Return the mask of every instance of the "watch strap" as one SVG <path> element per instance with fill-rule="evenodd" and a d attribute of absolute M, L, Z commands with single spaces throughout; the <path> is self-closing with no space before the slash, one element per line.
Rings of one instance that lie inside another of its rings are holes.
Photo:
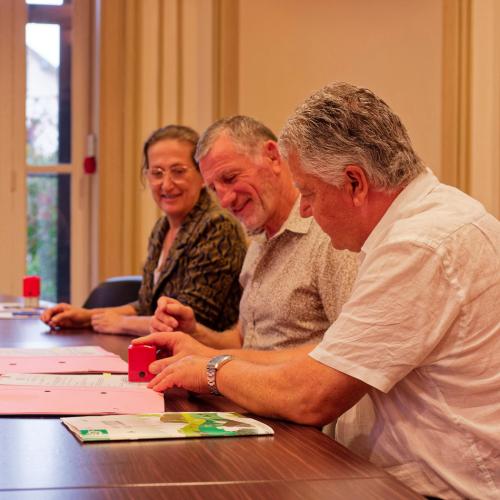
<path fill-rule="evenodd" d="M 221 354 L 223 355 L 218 355 L 210 359 L 207 365 L 206 372 L 207 370 L 207 381 L 210 393 L 216 395 L 221 395 L 217 388 L 216 379 L 217 370 L 221 368 L 226 363 L 233 359 L 233 356 L 225 354 Z"/>

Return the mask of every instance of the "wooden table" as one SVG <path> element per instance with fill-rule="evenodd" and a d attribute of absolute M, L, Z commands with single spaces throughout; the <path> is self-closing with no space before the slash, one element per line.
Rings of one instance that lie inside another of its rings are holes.
<path fill-rule="evenodd" d="M 322 499 L 381 498 L 402 499 L 421 498 L 380 469 L 355 455 L 315 428 L 261 418 L 275 430 L 275 436 L 189 439 L 81 444 L 55 417 L 1 417 L 0 422 L 0 498 L 11 499 L 153 499 L 163 498 L 186 499 L 228 499 Z M 69 330 L 54 332 L 37 319 L 0 320 L 0 347 L 43 347 L 69 345 L 99 345 L 125 358 L 130 337 L 96 334 L 89 330 Z M 236 406 L 224 398 L 212 396 L 195 397 L 178 390 L 165 394 L 166 411 L 239 410 Z"/>

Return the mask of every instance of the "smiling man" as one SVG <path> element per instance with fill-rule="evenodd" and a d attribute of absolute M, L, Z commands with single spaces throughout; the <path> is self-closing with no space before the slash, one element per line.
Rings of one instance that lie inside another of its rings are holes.
<path fill-rule="evenodd" d="M 159 391 L 175 386 L 202 393 L 215 389 L 251 412 L 318 426 L 338 417 L 367 393 L 374 407 L 374 424 L 367 432 L 357 432 L 355 424 L 350 433 L 365 457 L 389 471 L 419 493 L 439 498 L 500 498 L 500 326 L 498 310 L 500 299 L 500 223 L 480 203 L 454 188 L 441 184 L 415 153 L 403 124 L 384 102 L 369 90 L 338 82 L 321 89 L 306 100 L 289 119 L 280 138 L 280 148 L 288 159 L 301 194 L 301 214 L 315 218 L 337 248 L 359 251 L 360 268 L 351 296 L 316 348 L 267 353 L 267 365 L 226 357 L 214 364 L 211 350 L 199 353 L 193 346 L 194 340 L 181 333 L 151 335 L 142 341 L 171 348 L 173 357 L 153 363 L 151 369 L 158 374 L 149 385 Z"/>
<path fill-rule="evenodd" d="M 275 135 L 260 122 L 245 116 L 234 116 L 216 122 L 205 131 L 198 144 L 196 154 L 205 183 L 215 192 L 222 206 L 232 212 L 253 236 L 240 277 L 243 288 L 238 325 L 223 332 L 215 332 L 197 322 L 192 310 L 169 298 L 160 299 L 152 324 L 153 330 L 160 331 L 176 329 L 189 333 L 203 344 L 218 348 L 239 348 L 265 350 L 273 350 L 319 341 L 328 327 L 337 317 L 350 292 L 356 273 L 355 255 L 349 252 L 334 250 L 329 240 L 312 218 L 304 219 L 299 216 L 299 197 L 287 164 L 281 157 Z"/>

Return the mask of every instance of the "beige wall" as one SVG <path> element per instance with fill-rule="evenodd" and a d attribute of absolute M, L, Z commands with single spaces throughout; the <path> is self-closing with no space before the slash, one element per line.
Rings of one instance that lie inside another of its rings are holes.
<path fill-rule="evenodd" d="M 148 189 L 141 186 L 140 177 L 143 143 L 152 131 L 169 123 L 178 123 L 191 126 L 201 131 L 211 123 L 216 116 L 215 108 L 214 17 L 218 2 L 210 0 L 103 0 L 98 3 L 101 24 L 100 28 L 99 127 L 99 249 L 98 270 L 95 281 L 122 274 L 140 273 L 146 254 L 148 236 L 155 221 L 160 214 Z"/>
<path fill-rule="evenodd" d="M 102 18 L 114 26 L 101 25 L 101 91 L 100 116 L 100 224 L 99 277 L 139 271 L 145 256 L 147 236 L 158 213 L 147 191 L 139 190 L 137 178 L 142 141 L 152 129 L 173 121 L 192 126 L 201 131 L 212 121 L 228 114 L 241 113 L 256 117 L 278 132 L 293 109 L 311 92 L 334 80 L 347 81 L 373 89 L 401 116 L 420 155 L 442 180 L 457 186 L 478 198 L 496 215 L 500 215 L 499 145 L 500 141 L 500 37 L 494 27 L 500 23 L 500 2 L 493 0 L 108 0 L 101 2 Z M 124 181 L 117 189 L 116 178 Z"/>
<path fill-rule="evenodd" d="M 370 88 L 382 97 L 402 118 L 420 155 L 436 172 L 440 173 L 441 135 L 441 64 L 442 42 L 442 5 L 440 0 L 403 1 L 399 0 L 312 0 L 240 0 L 239 98 L 240 112 L 256 116 L 278 131 L 298 103 L 314 90 L 334 80 L 345 81 Z"/>
<path fill-rule="evenodd" d="M 481 200 L 488 210 L 500 217 L 500 29 L 500 2 L 496 0 L 481 0 L 474 3 L 472 13 L 472 35 L 473 36 L 471 98 L 472 103 L 471 120 L 471 171 L 469 193 L 473 196 Z"/>

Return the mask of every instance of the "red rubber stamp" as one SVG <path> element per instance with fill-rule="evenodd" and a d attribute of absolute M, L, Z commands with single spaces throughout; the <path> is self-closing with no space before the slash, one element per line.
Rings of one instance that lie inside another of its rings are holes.
<path fill-rule="evenodd" d="M 149 345 L 130 345 L 128 348 L 128 380 L 131 382 L 146 382 L 151 380 L 155 375 L 149 372 L 149 364 L 156 360 L 156 347 Z"/>

